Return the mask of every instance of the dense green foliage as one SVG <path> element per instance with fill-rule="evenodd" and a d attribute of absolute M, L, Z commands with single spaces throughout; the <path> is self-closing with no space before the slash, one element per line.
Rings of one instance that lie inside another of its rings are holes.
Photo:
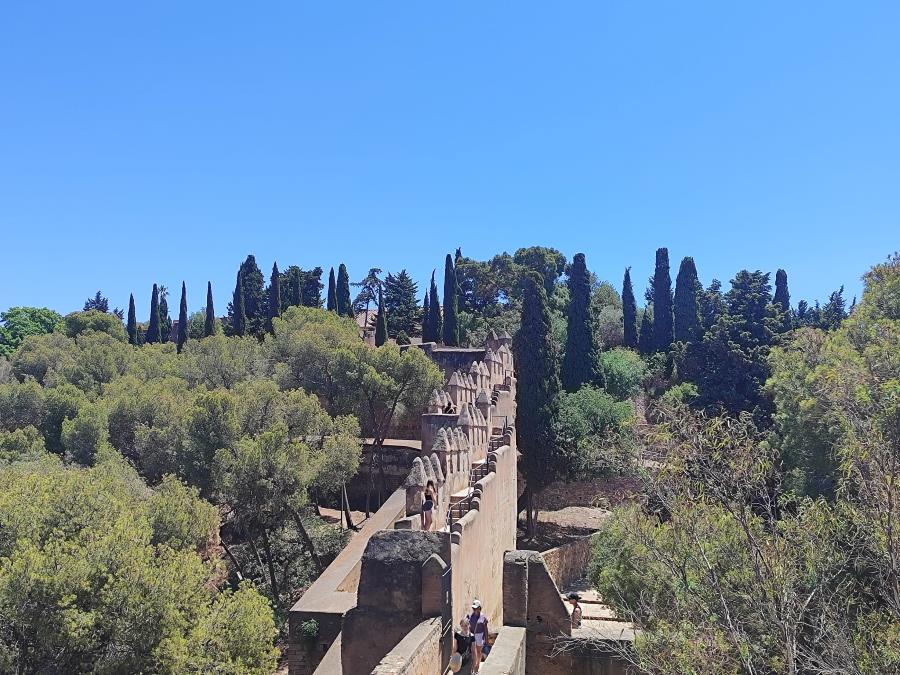
<path fill-rule="evenodd" d="M 674 319 L 674 340 L 685 343 L 699 340 L 702 336 L 702 330 L 700 316 L 700 295 L 702 291 L 702 287 L 699 281 L 695 264 L 692 257 L 684 257 L 681 262 L 676 280 L 673 315 Z"/>
<path fill-rule="evenodd" d="M 630 273 L 630 268 L 626 268 L 624 275 L 622 291 L 623 314 L 624 346 L 635 350 L 638 346 L 638 325 L 637 308 Z"/>
<path fill-rule="evenodd" d="M 144 341 L 150 344 L 162 342 L 162 320 L 159 305 L 159 290 L 157 284 L 153 284 L 150 307 L 150 318 L 147 331 Z"/>
<path fill-rule="evenodd" d="M 641 384 L 646 374 L 647 368 L 643 360 L 632 350 L 621 348 L 617 348 L 602 353 L 599 364 L 603 374 L 604 389 L 617 400 L 624 400 L 633 398 L 639 393 Z"/>
<path fill-rule="evenodd" d="M 442 334 L 442 342 L 448 346 L 458 346 L 460 336 L 458 318 L 458 298 L 456 273 L 451 255 L 447 254 L 445 261 L 443 319 Z"/>
<path fill-rule="evenodd" d="M 337 307 L 338 303 L 337 298 L 337 288 L 334 268 L 332 267 L 329 272 L 329 276 L 326 306 L 327 311 L 337 311 Z"/>
<path fill-rule="evenodd" d="M 656 259 L 655 270 L 651 289 L 653 308 L 653 350 L 664 352 L 668 350 L 674 339 L 674 334 L 671 278 L 669 268 L 668 248 L 661 248 L 656 251 Z"/>
<path fill-rule="evenodd" d="M 0 358 L 9 356 L 29 335 L 37 335 L 52 332 L 62 320 L 61 315 L 54 311 L 46 308 L 24 307 L 13 307 L 0 314 Z"/>
<path fill-rule="evenodd" d="M 773 303 L 780 314 L 780 321 L 779 332 L 784 332 L 790 330 L 792 325 L 791 318 L 790 296 L 788 288 L 787 273 L 782 269 L 778 269 L 776 273 L 775 290 L 773 298 Z"/>
<path fill-rule="evenodd" d="M 350 285 L 348 272 L 345 263 L 340 263 L 338 271 L 336 285 L 336 293 L 337 311 L 340 316 L 348 316 L 352 318 L 354 316 L 350 294 Z"/>
<path fill-rule="evenodd" d="M 386 276 L 384 286 L 384 303 L 387 314 L 387 332 L 390 337 L 396 337 L 401 332 L 411 335 L 418 333 L 419 320 L 419 309 L 417 297 L 418 289 L 417 285 L 403 268 L 399 274 L 395 275 L 390 273 Z"/>
<path fill-rule="evenodd" d="M 568 272 L 569 303 L 565 349 L 561 367 L 561 383 L 567 392 L 575 392 L 584 384 L 602 384 L 603 378 L 599 362 L 600 350 L 591 301 L 590 275 L 587 269 L 584 254 L 578 253 L 574 257 Z"/>
<path fill-rule="evenodd" d="M 267 290 L 268 292 L 266 314 L 267 317 L 266 328 L 271 333 L 274 319 L 281 315 L 281 276 L 276 262 L 273 267 L 270 277 L 270 284 Z"/>
<path fill-rule="evenodd" d="M 207 337 L 214 335 L 218 331 L 217 320 L 215 314 L 211 282 L 208 282 L 206 304 L 202 336 Z"/>

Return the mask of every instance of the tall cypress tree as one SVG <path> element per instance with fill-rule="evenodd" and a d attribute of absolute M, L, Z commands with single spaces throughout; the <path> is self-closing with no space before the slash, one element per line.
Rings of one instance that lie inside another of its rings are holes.
<path fill-rule="evenodd" d="M 640 327 L 638 342 L 638 350 L 641 355 L 650 355 L 653 351 L 653 326 L 649 311 L 645 308 L 643 312 Z"/>
<path fill-rule="evenodd" d="M 600 365 L 600 352 L 591 302 L 591 282 L 583 252 L 574 256 L 569 272 L 567 284 L 569 291 L 568 324 L 565 352 L 561 368 L 562 385 L 568 392 L 575 392 L 585 383 L 602 383 L 602 371 Z"/>
<path fill-rule="evenodd" d="M 435 279 L 435 271 L 432 271 L 429 294 L 429 307 L 430 311 L 429 328 L 430 333 L 428 341 L 435 342 L 440 342 L 442 337 L 442 323 L 441 306 Z"/>
<path fill-rule="evenodd" d="M 139 343 L 135 304 L 133 294 L 130 294 L 127 321 L 127 331 L 129 344 L 134 345 L 138 345 Z"/>
<path fill-rule="evenodd" d="M 424 295 L 422 314 L 422 343 L 431 341 L 430 337 L 430 329 L 429 325 L 430 319 L 429 292 L 426 291 Z"/>
<path fill-rule="evenodd" d="M 658 351 L 668 351 L 674 339 L 671 278 L 669 268 L 668 248 L 659 248 L 656 252 L 656 258 L 655 271 L 653 279 L 653 350 Z"/>
<path fill-rule="evenodd" d="M 239 270 L 243 287 L 242 292 L 244 303 L 244 334 L 261 334 L 267 324 L 267 301 L 263 274 L 259 268 L 253 255 L 248 255 L 246 259 L 240 266 Z M 233 326 L 239 321 L 235 318 L 236 308 L 233 302 L 228 315 Z"/>
<path fill-rule="evenodd" d="M 328 287 L 326 310 L 336 312 L 338 303 L 337 300 L 337 293 L 335 273 L 333 267 L 330 269 Z"/>
<path fill-rule="evenodd" d="M 780 314 L 780 320 L 778 332 L 785 332 L 790 330 L 792 326 L 791 318 L 790 299 L 787 276 L 786 272 L 782 269 L 778 269 L 776 273 L 775 286 L 775 290 L 773 302 Z"/>
<path fill-rule="evenodd" d="M 699 281 L 695 264 L 693 258 L 688 256 L 682 259 L 676 281 L 674 300 L 674 340 L 685 343 L 692 342 L 698 342 L 702 337 L 702 330 L 700 314 L 700 298 L 703 288 Z"/>
<path fill-rule="evenodd" d="M 188 338 L 188 316 L 186 292 L 186 286 L 184 280 L 182 286 L 179 312 L 178 327 L 176 339 L 177 351 L 180 353 Z"/>
<path fill-rule="evenodd" d="M 208 281 L 205 322 L 204 327 L 204 336 L 207 337 L 214 335 L 216 331 L 216 319 L 214 310 L 213 297 L 211 286 L 211 282 Z"/>
<path fill-rule="evenodd" d="M 295 267 L 291 270 L 290 281 L 289 304 L 291 306 L 302 306 L 302 287 L 301 289 L 302 276 L 301 271 Z"/>
<path fill-rule="evenodd" d="M 387 328 L 387 317 L 384 300 L 384 293 L 379 289 L 379 295 L 378 312 L 376 317 L 375 336 L 375 346 L 378 347 L 384 345 L 387 340 L 388 335 Z"/>
<path fill-rule="evenodd" d="M 350 285 L 348 272 L 345 264 L 341 263 L 338 270 L 336 286 L 337 309 L 338 315 L 353 317 L 354 315 L 350 292 Z"/>
<path fill-rule="evenodd" d="M 624 337 L 624 346 L 634 349 L 638 347 L 638 336 L 637 307 L 630 275 L 630 268 L 626 268 L 623 281 L 622 299 L 623 307 Z"/>
<path fill-rule="evenodd" d="M 448 253 L 445 261 L 443 323 L 443 343 L 447 346 L 459 346 L 458 307 L 458 299 L 455 269 L 452 256 Z"/>
<path fill-rule="evenodd" d="M 281 304 L 280 275 L 276 261 L 273 265 L 270 281 L 269 292 L 267 306 L 267 318 L 266 327 L 269 332 L 273 332 L 273 320 L 281 315 Z"/>
<path fill-rule="evenodd" d="M 157 343 L 161 341 L 161 320 L 159 308 L 159 293 L 157 284 L 153 284 L 150 309 L 150 316 L 146 339 L 146 343 Z"/>
<path fill-rule="evenodd" d="M 231 324 L 232 334 L 238 336 L 244 336 L 248 329 L 245 305 L 243 276 L 240 269 L 238 272 L 232 304 L 232 315 Z"/>
<path fill-rule="evenodd" d="M 160 327 L 160 342 L 163 343 L 170 341 L 172 323 L 169 312 L 167 300 L 168 291 L 165 286 L 160 285 L 159 290 L 159 305 Z"/>
<path fill-rule="evenodd" d="M 559 415 L 560 380 L 548 301 L 542 277 L 534 272 L 525 272 L 523 280 L 523 299 L 520 328 L 515 334 L 513 346 L 517 367 L 517 435 L 522 458 L 520 463 L 526 480 L 528 535 L 533 537 L 536 519 L 535 496 L 558 476 L 559 445 L 556 433 Z"/>

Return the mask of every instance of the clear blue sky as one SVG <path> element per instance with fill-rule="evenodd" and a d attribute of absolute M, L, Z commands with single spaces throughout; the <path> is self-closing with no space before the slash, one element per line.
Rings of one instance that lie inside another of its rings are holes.
<path fill-rule="evenodd" d="M 71 312 L 99 287 L 119 307 L 135 292 L 140 318 L 146 318 L 153 281 L 175 288 L 186 279 L 191 311 L 203 307 L 206 280 L 212 280 L 219 313 L 224 312 L 239 262 L 252 251 L 267 275 L 272 263 L 329 267 L 345 260 L 355 280 L 373 265 L 393 272 L 405 267 L 422 283 L 457 245 L 474 258 L 533 244 L 553 245 L 569 255 L 582 251 L 597 274 L 618 284 L 628 264 L 641 291 L 658 246 L 668 245 L 675 269 L 681 256 L 694 255 L 704 284 L 715 276 L 727 281 L 737 269 L 787 269 L 793 299 L 823 297 L 843 283 L 851 296 L 860 290 L 860 274 L 900 246 L 900 6 L 898 2 L 590 2 L 329 2 L 305 3 L 137 2 L 5 2 L 0 9 L 0 305 L 39 305 Z"/>

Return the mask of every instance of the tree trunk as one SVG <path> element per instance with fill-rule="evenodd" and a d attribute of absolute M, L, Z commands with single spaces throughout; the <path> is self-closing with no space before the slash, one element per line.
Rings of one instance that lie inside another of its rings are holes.
<path fill-rule="evenodd" d="M 311 538 L 302 522 L 300 515 L 295 509 L 290 509 L 299 533 L 303 539 L 308 550 L 317 568 L 317 574 L 321 574 L 324 570 L 324 565 L 319 557 Z"/>
<path fill-rule="evenodd" d="M 348 529 L 353 529 L 354 531 L 358 531 L 358 527 L 353 524 L 349 505 L 349 501 L 346 490 L 346 484 L 343 482 L 341 492 L 342 506 Z"/>
<path fill-rule="evenodd" d="M 221 544 L 226 554 L 231 561 L 235 568 L 236 573 L 239 581 L 243 581 L 244 579 L 243 571 L 241 566 L 224 541 L 222 541 Z"/>
<path fill-rule="evenodd" d="M 277 607 L 279 603 L 279 590 L 271 548 L 267 532 L 265 529 L 262 529 L 261 535 L 263 544 L 263 548 L 266 556 L 267 564 L 274 603 Z"/>

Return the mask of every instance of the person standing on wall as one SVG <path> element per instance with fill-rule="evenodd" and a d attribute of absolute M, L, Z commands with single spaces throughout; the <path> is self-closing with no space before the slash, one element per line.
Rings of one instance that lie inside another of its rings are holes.
<path fill-rule="evenodd" d="M 571 617 L 571 624 L 572 628 L 578 628 L 581 626 L 582 618 L 582 609 L 579 603 L 580 597 L 576 592 L 570 592 L 567 597 L 572 606 Z"/>
<path fill-rule="evenodd" d="M 478 599 L 474 599 L 471 606 L 471 612 L 466 618 L 469 624 L 471 634 L 474 639 L 472 643 L 472 673 L 479 673 L 483 650 L 488 637 L 488 620 L 487 616 L 483 614 L 481 603 Z"/>
<path fill-rule="evenodd" d="M 433 481 L 429 480 L 426 485 L 421 511 L 422 531 L 430 531 L 433 523 L 433 515 L 434 509 L 437 503 L 437 492 Z"/>

